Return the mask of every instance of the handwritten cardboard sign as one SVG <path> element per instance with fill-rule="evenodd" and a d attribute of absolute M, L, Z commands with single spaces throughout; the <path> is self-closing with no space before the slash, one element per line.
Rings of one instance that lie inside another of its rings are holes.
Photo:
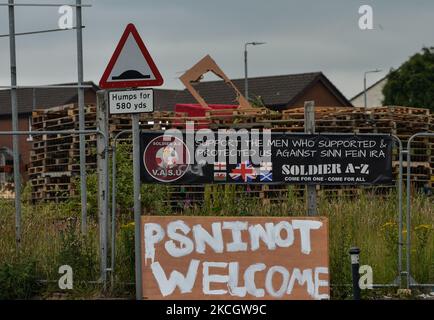
<path fill-rule="evenodd" d="M 142 219 L 142 257 L 143 291 L 144 299 L 195 299 L 279 299 L 283 300 L 298 299 L 329 299 L 328 223 L 326 218 L 320 217 L 179 217 L 145 216 Z"/>

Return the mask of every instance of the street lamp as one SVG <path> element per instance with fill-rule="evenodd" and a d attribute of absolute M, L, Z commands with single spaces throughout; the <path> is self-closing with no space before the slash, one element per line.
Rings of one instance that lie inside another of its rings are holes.
<path fill-rule="evenodd" d="M 383 71 L 379 69 L 374 69 L 376 70 L 372 70 L 364 72 L 364 104 L 365 110 L 367 107 L 367 82 L 366 78 L 367 74 L 373 73 L 377 73 Z"/>
<path fill-rule="evenodd" d="M 247 46 L 250 45 L 256 46 L 257 45 L 262 45 L 266 43 L 264 42 L 246 42 L 244 46 L 244 57 L 245 75 L 245 96 L 247 100 L 249 99 L 248 94 L 248 73 L 247 56 Z"/>

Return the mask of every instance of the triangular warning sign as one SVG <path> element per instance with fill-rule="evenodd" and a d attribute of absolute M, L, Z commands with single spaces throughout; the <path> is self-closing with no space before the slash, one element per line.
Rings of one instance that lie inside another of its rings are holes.
<path fill-rule="evenodd" d="M 104 89 L 113 88 L 127 88 L 149 86 L 161 86 L 163 83 L 163 79 L 160 73 L 133 24 L 129 24 L 126 28 L 100 81 L 99 86 Z"/>

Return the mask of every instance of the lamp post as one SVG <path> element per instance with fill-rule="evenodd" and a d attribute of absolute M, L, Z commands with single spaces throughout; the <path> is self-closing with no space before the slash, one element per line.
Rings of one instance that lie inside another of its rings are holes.
<path fill-rule="evenodd" d="M 365 110 L 367 107 L 367 80 L 366 78 L 367 74 L 372 73 L 377 73 L 383 71 L 379 69 L 374 69 L 376 70 L 372 70 L 364 72 L 364 104 Z"/>
<path fill-rule="evenodd" d="M 257 45 L 262 45 L 266 43 L 264 42 L 246 42 L 244 46 L 244 58 L 245 76 L 245 96 L 247 100 L 249 99 L 248 94 L 248 72 L 247 55 L 247 46 L 250 45 L 256 46 Z"/>

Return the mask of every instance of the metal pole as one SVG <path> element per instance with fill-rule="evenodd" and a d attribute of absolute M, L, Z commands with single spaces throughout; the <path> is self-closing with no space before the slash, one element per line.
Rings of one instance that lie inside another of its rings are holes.
<path fill-rule="evenodd" d="M 55 29 L 41 30 L 37 31 L 23 32 L 15 33 L 15 36 L 31 35 L 36 34 L 49 33 L 53 32 L 68 31 L 75 29 L 77 28 L 75 27 L 74 27 L 70 29 Z M 9 34 L 0 34 L 0 38 L 7 37 L 9 37 Z M 82 26 L 82 28 L 85 28 L 85 26 Z"/>
<path fill-rule="evenodd" d="M 80 87 L 85 88 L 93 88 L 93 86 L 91 85 L 84 85 L 80 86 L 76 85 L 38 85 L 34 86 L 0 86 L 0 89 L 46 89 L 59 89 L 78 88 Z"/>
<path fill-rule="evenodd" d="M 107 256 L 108 252 L 107 248 L 108 214 L 108 141 L 107 118 L 108 114 L 107 99 L 107 95 L 105 91 L 97 91 L 97 127 L 107 138 L 105 142 L 100 139 L 97 140 L 97 159 L 98 181 L 98 205 L 99 231 L 101 266 L 101 280 L 103 284 L 103 290 L 107 290 Z"/>
<path fill-rule="evenodd" d="M 136 299 L 141 300 L 143 296 L 142 291 L 142 272 L 141 249 L 141 207 L 140 184 L 140 141 L 139 118 L 139 114 L 132 114 L 133 149 L 133 163 L 134 197 L 134 211 L 135 233 L 135 272 L 136 294 Z"/>
<path fill-rule="evenodd" d="M 83 234 L 87 234 L 87 195 L 86 170 L 85 136 L 81 135 L 80 134 L 79 141 L 80 169 L 81 204 L 81 230 Z M 82 13 L 81 0 L 76 0 L 76 8 L 77 48 L 77 55 L 78 77 L 78 86 L 83 85 L 83 57 L 82 34 Z M 85 130 L 84 90 L 85 89 L 79 86 L 78 93 L 79 121 L 79 130 Z"/>
<path fill-rule="evenodd" d="M 131 130 L 125 130 L 120 132 L 113 138 L 112 153 L 112 215 L 111 220 L 112 218 L 111 229 L 112 229 L 111 236 L 111 283 L 113 288 L 114 282 L 115 263 L 116 251 L 116 195 L 117 191 L 116 176 L 117 167 L 116 154 L 117 140 L 122 134 L 131 133 Z"/>
<path fill-rule="evenodd" d="M 114 141 L 112 148 L 112 209 L 111 207 L 112 212 L 111 223 L 111 268 L 110 266 L 111 272 L 110 278 L 111 280 L 111 284 L 112 290 L 114 287 L 114 282 L 115 260 L 115 240 L 116 224 L 115 226 L 116 218 L 116 162 L 116 141 Z"/>
<path fill-rule="evenodd" d="M 349 250 L 349 252 L 351 259 L 352 280 L 353 294 L 353 300 L 360 300 L 361 298 L 361 290 L 359 284 L 360 275 L 359 272 L 359 259 L 360 249 L 356 247 L 354 247 Z"/>
<path fill-rule="evenodd" d="M 364 107 L 366 110 L 368 106 L 367 101 L 367 74 L 373 73 L 377 73 L 383 71 L 379 69 L 374 69 L 376 70 L 372 70 L 364 72 Z"/>
<path fill-rule="evenodd" d="M 19 137 L 14 135 L 12 138 L 13 142 L 13 159 L 14 177 L 15 199 L 15 230 L 17 247 L 19 247 L 21 242 L 21 191 L 20 168 L 19 143 Z M 11 86 L 17 86 L 16 54 L 15 33 L 14 1 L 15 0 L 9 0 L 9 18 L 10 60 L 11 82 Z M 12 88 L 10 92 L 11 96 L 12 120 L 12 131 L 18 131 L 19 128 L 18 123 L 18 113 L 17 90 Z"/>
<path fill-rule="evenodd" d="M 102 131 L 98 130 L 87 130 L 83 131 L 75 130 L 52 130 L 48 131 L 0 131 L 0 136 L 15 135 L 30 135 L 34 136 L 41 135 L 72 135 L 76 134 L 78 135 L 95 134 L 100 135 L 104 142 L 104 145 L 107 139 L 105 134 Z"/>
<path fill-rule="evenodd" d="M 406 153 L 407 157 L 406 162 L 407 160 L 407 199 L 406 204 L 407 208 L 406 217 L 406 227 L 407 231 L 406 246 L 406 288 L 409 289 L 410 287 L 410 261 L 411 257 L 410 246 L 410 240 L 411 242 L 410 235 L 411 222 L 410 215 L 410 207 L 411 203 L 410 200 L 411 190 L 410 186 L 411 166 L 410 167 L 411 159 L 411 152 L 410 148 L 411 142 L 411 138 L 408 140 Z"/>
<path fill-rule="evenodd" d="M 67 6 L 76 7 L 77 5 L 66 3 L 57 3 L 59 4 L 53 3 L 40 4 L 30 3 L 22 3 L 18 4 L 12 4 L 12 6 L 17 7 L 21 6 L 24 7 L 58 7 L 62 6 L 67 5 Z M 84 4 L 79 6 L 83 7 L 92 7 L 92 5 L 86 4 Z M 0 3 L 0 6 L 8 6 L 8 4 L 6 4 Z"/>
<path fill-rule="evenodd" d="M 367 106 L 367 86 L 366 73 L 364 73 L 364 107 L 366 110 Z"/>
<path fill-rule="evenodd" d="M 315 134 L 315 105 L 314 101 L 306 101 L 304 107 L 305 114 L 304 116 L 305 124 L 304 122 L 305 128 L 305 133 L 310 134 Z M 307 185 L 307 216 L 317 216 L 317 194 L 315 185 Z"/>
<path fill-rule="evenodd" d="M 434 137 L 434 133 L 430 132 L 420 132 L 422 133 L 417 133 L 410 137 L 407 142 L 407 148 L 406 152 L 407 156 L 407 186 L 406 203 L 407 207 L 406 216 L 406 227 L 407 231 L 406 248 L 406 279 L 407 277 L 406 286 L 408 290 L 412 286 L 417 286 L 414 280 L 411 276 L 410 268 L 411 252 L 411 201 L 410 197 L 411 189 L 410 185 L 411 183 L 411 144 L 414 139 L 421 136 L 430 137 Z"/>
<path fill-rule="evenodd" d="M 403 192 L 402 188 L 403 180 L 403 149 L 401 140 L 395 136 L 394 137 L 398 143 L 399 147 L 399 165 L 398 188 L 398 200 L 399 222 L 399 228 L 398 233 L 399 231 L 398 258 L 398 284 L 401 288 L 402 280 L 402 259 L 403 239 L 402 235 L 403 223 Z"/>
<path fill-rule="evenodd" d="M 248 101 L 249 100 L 248 93 L 248 72 L 247 55 L 247 44 L 245 44 L 244 56 L 244 60 L 245 78 L 245 97 Z"/>

